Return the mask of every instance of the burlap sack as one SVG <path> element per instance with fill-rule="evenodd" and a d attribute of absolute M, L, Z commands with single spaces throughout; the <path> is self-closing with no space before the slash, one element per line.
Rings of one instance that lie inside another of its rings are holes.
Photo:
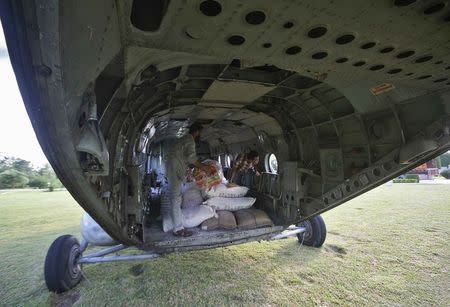
<path fill-rule="evenodd" d="M 237 222 L 238 229 L 251 229 L 264 227 L 273 226 L 273 223 L 266 213 L 264 211 L 257 209 L 245 209 L 234 212 L 235 217 Z"/>
<path fill-rule="evenodd" d="M 235 217 L 232 212 L 228 211 L 217 211 L 217 217 L 213 217 L 205 221 L 201 224 L 201 229 L 204 230 L 208 230 L 223 229 L 230 230 L 234 229 L 238 226 L 237 225 Z"/>

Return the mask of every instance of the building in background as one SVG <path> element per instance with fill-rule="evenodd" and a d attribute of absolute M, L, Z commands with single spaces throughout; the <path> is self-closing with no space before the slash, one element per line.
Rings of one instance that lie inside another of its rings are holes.
<path fill-rule="evenodd" d="M 410 174 L 415 174 L 419 175 L 420 180 L 430 180 L 434 179 L 435 176 L 439 176 L 440 171 L 439 168 L 439 164 L 437 159 L 433 159 L 423 164 L 408 172 Z"/>

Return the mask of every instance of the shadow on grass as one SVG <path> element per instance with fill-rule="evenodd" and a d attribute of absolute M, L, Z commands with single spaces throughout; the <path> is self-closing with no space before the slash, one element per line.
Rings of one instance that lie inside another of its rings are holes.
<path fill-rule="evenodd" d="M 80 299 L 81 295 L 79 290 L 76 288 L 61 294 L 52 293 L 49 300 L 49 305 L 52 307 L 69 307 L 76 303 L 79 299 Z"/>
<path fill-rule="evenodd" d="M 98 297 L 108 297 L 107 293 L 121 293 L 122 297 L 129 297 L 135 301 L 144 300 L 151 297 L 155 304 L 186 304 L 198 302 L 208 302 L 208 304 L 226 304 L 231 302 L 264 303 L 265 292 L 261 289 L 281 283 L 289 284 L 299 282 L 303 284 L 303 276 L 291 276 L 286 279 L 286 272 L 293 272 L 292 265 L 298 270 L 308 266 L 308 263 L 320 257 L 322 249 L 300 246 L 296 240 L 286 240 L 282 242 L 275 242 L 249 243 L 245 245 L 181 253 L 174 253 L 152 260 L 143 262 L 115 263 L 89 266 L 85 267 L 85 274 L 90 283 L 83 281 L 79 286 L 84 295 L 94 300 Z M 315 281 L 306 274 L 304 280 L 310 283 Z M 134 268 L 139 267 L 139 274 L 135 274 Z M 116 303 L 112 300 L 103 303 L 110 304 Z M 198 288 L 200 291 L 191 291 Z M 215 301 L 216 298 L 224 301 Z M 213 292 L 215 297 L 210 297 Z"/>

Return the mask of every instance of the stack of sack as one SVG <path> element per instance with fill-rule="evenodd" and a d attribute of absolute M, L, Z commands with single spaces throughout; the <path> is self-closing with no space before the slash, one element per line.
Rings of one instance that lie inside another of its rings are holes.
<path fill-rule="evenodd" d="M 217 215 L 203 222 L 201 225 L 202 230 L 228 229 L 229 230 L 238 228 L 244 230 L 273 226 L 273 223 L 266 213 L 261 210 L 251 208 L 257 199 L 250 197 L 245 197 L 249 188 L 240 186 L 220 184 L 206 193 L 207 199 L 204 203 L 216 210 Z"/>
<path fill-rule="evenodd" d="M 273 223 L 264 211 L 256 209 L 251 209 L 257 198 L 249 197 L 245 197 L 248 191 L 247 187 L 238 186 L 233 184 L 228 184 L 223 175 L 222 169 L 218 161 L 208 160 L 203 162 L 211 166 L 214 170 L 211 175 L 197 172 L 193 173 L 194 182 L 184 184 L 182 191 L 182 203 L 183 225 L 186 228 L 192 228 L 201 225 L 201 230 L 208 230 L 225 229 L 230 230 L 238 228 L 243 229 L 251 229 L 261 227 L 272 226 Z M 163 230 L 166 232 L 173 230 L 173 224 L 171 216 L 171 204 L 167 190 L 163 190 L 161 196 L 161 212 L 163 219 Z"/>
<path fill-rule="evenodd" d="M 215 210 L 209 206 L 203 205 L 202 206 L 203 198 L 201 190 L 194 186 L 184 190 L 182 203 L 183 227 L 188 228 L 198 227 L 203 221 L 216 216 Z M 174 227 L 171 215 L 171 204 L 169 195 L 167 189 L 161 191 L 161 212 L 163 223 L 163 231 L 166 232 L 172 231 Z"/>
<path fill-rule="evenodd" d="M 207 199 L 204 203 L 216 210 L 236 211 L 249 208 L 255 203 L 256 199 L 251 197 L 245 197 L 249 188 L 240 186 L 220 184 L 206 192 Z"/>
<path fill-rule="evenodd" d="M 210 175 L 208 175 L 200 171 L 194 171 L 194 178 L 198 187 L 205 191 L 205 195 L 208 199 L 205 204 L 217 210 L 235 211 L 248 208 L 254 204 L 257 199 L 249 197 L 243 197 L 248 193 L 248 188 L 239 186 L 232 184 L 228 184 L 223 174 L 222 168 L 219 162 L 212 160 L 204 160 L 203 164 L 209 165 L 213 171 Z"/>

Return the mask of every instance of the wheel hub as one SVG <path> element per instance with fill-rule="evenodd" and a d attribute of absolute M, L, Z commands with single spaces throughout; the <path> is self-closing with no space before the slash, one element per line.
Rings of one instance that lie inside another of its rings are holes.
<path fill-rule="evenodd" d="M 78 245 L 73 245 L 71 249 L 68 262 L 69 272 L 72 278 L 76 279 L 79 275 L 81 272 L 81 267 L 79 263 L 78 265 L 78 259 L 80 258 L 81 254 L 80 250 Z"/>
<path fill-rule="evenodd" d="M 311 223 L 307 220 L 306 220 L 302 222 L 297 226 L 303 227 L 306 229 L 303 233 L 299 234 L 298 237 L 303 240 L 309 240 L 313 238 L 313 232 Z"/>

